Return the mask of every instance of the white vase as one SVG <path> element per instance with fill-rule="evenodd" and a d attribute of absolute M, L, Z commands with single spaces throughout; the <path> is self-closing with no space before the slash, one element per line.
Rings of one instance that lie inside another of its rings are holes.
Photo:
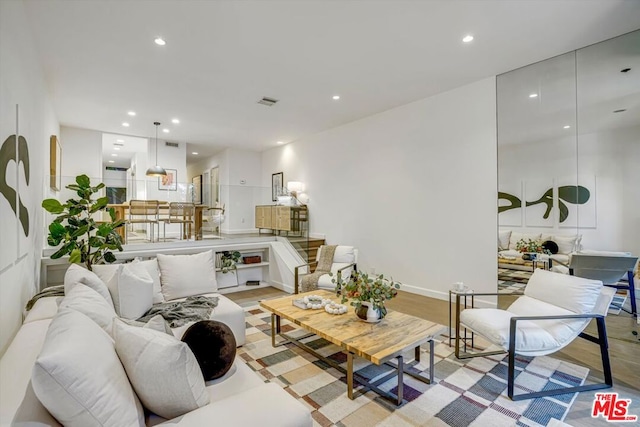
<path fill-rule="evenodd" d="M 366 322 L 371 323 L 375 323 L 380 322 L 381 318 L 379 310 L 374 308 L 372 302 L 366 301 L 361 302 L 361 306 L 360 310 L 356 310 L 356 314 L 359 319 Z M 366 306 L 366 312 L 363 310 Z"/>

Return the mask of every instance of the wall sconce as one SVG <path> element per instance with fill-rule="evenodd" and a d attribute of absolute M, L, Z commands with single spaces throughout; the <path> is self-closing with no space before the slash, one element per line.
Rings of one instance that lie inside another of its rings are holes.
<path fill-rule="evenodd" d="M 295 200 L 296 204 L 305 205 L 308 200 L 308 196 L 303 192 L 305 188 L 303 182 L 293 181 L 288 181 L 287 184 L 287 189 Z"/>

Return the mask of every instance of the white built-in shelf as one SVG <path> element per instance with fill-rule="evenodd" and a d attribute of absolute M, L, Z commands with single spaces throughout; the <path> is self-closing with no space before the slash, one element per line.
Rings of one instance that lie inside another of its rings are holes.
<path fill-rule="evenodd" d="M 218 288 L 218 293 L 223 294 L 246 291 L 254 289 L 266 288 L 271 286 L 269 283 L 260 281 L 260 285 L 256 286 L 246 286 L 245 284 L 219 289 Z"/>
<path fill-rule="evenodd" d="M 240 263 L 236 264 L 236 269 L 244 269 L 248 268 L 257 267 L 268 266 L 270 262 L 259 262 L 261 263 L 242 264 Z M 217 272 L 221 271 L 221 268 L 216 268 Z"/>

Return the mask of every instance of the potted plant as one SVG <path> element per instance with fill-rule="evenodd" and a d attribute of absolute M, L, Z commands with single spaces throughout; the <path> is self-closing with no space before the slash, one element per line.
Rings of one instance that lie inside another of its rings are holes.
<path fill-rule="evenodd" d="M 94 264 L 115 262 L 116 258 L 112 251 L 116 250 L 122 251 L 122 240 L 116 229 L 124 225 L 124 221 L 115 219 L 115 209 L 107 208 L 108 198 L 103 196 L 95 200 L 91 197 L 106 186 L 102 183 L 92 188 L 88 175 L 78 175 L 74 184 L 67 185 L 66 188 L 75 191 L 80 199 L 70 199 L 63 203 L 55 199 L 45 199 L 42 203 L 42 207 L 50 213 L 58 215 L 49 226 L 47 241 L 50 246 L 62 245 L 50 258 L 57 259 L 68 254 L 70 263 L 82 263 L 91 271 Z M 93 215 L 104 211 L 108 212 L 112 221 L 98 223 L 94 220 Z"/>
<path fill-rule="evenodd" d="M 236 270 L 236 263 L 240 262 L 241 253 L 237 251 L 223 251 L 220 258 L 221 266 L 220 266 L 222 273 L 226 273 L 232 270 Z"/>
<path fill-rule="evenodd" d="M 236 263 L 240 262 L 241 254 L 237 251 L 222 251 L 217 254 L 217 258 L 216 267 L 220 270 L 215 273 L 219 288 L 224 288 L 238 286 L 238 278 L 236 272 Z"/>
<path fill-rule="evenodd" d="M 542 241 L 529 239 L 520 239 L 516 244 L 516 249 L 518 252 L 523 253 L 523 260 L 534 260 L 537 253 L 550 255 L 552 252 L 545 248 Z"/>
<path fill-rule="evenodd" d="M 363 320 L 371 322 L 378 321 L 386 316 L 387 312 L 384 302 L 397 296 L 400 283 L 386 278 L 381 274 L 370 277 L 367 273 L 354 270 L 347 281 L 338 282 L 335 278 L 331 281 L 337 286 L 335 288 L 337 295 L 342 297 L 343 304 L 349 299 L 351 299 L 350 305 L 355 307 L 356 315 Z"/>

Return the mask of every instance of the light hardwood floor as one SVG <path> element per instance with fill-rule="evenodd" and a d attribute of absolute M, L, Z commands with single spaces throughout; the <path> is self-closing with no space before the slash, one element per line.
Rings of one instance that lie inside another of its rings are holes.
<path fill-rule="evenodd" d="M 638 331 L 638 325 L 632 317 L 622 312 L 620 315 L 610 315 L 605 319 L 609 336 L 609 349 L 614 380 L 614 389 L 604 391 L 618 392 L 622 397 L 632 399 L 630 414 L 640 415 L 640 344 L 639 335 L 633 335 L 630 331 Z M 398 297 L 388 302 L 388 308 L 448 326 L 449 306 L 447 301 L 440 300 L 400 291 Z M 569 346 L 552 356 L 590 368 L 589 380 L 599 381 L 602 376 L 601 360 L 598 346 L 585 340 L 576 339 Z M 575 426 L 598 426 L 609 425 L 601 418 L 591 419 L 591 410 L 593 399 L 593 392 L 585 392 L 579 394 L 565 420 L 569 424 Z M 257 304 L 259 300 L 275 298 L 289 294 L 274 288 L 263 288 L 249 291 L 227 294 L 225 295 L 242 306 Z M 506 308 L 516 297 L 504 295 L 499 297 L 498 303 L 500 308 Z M 594 329 L 592 324 L 588 329 Z"/>

